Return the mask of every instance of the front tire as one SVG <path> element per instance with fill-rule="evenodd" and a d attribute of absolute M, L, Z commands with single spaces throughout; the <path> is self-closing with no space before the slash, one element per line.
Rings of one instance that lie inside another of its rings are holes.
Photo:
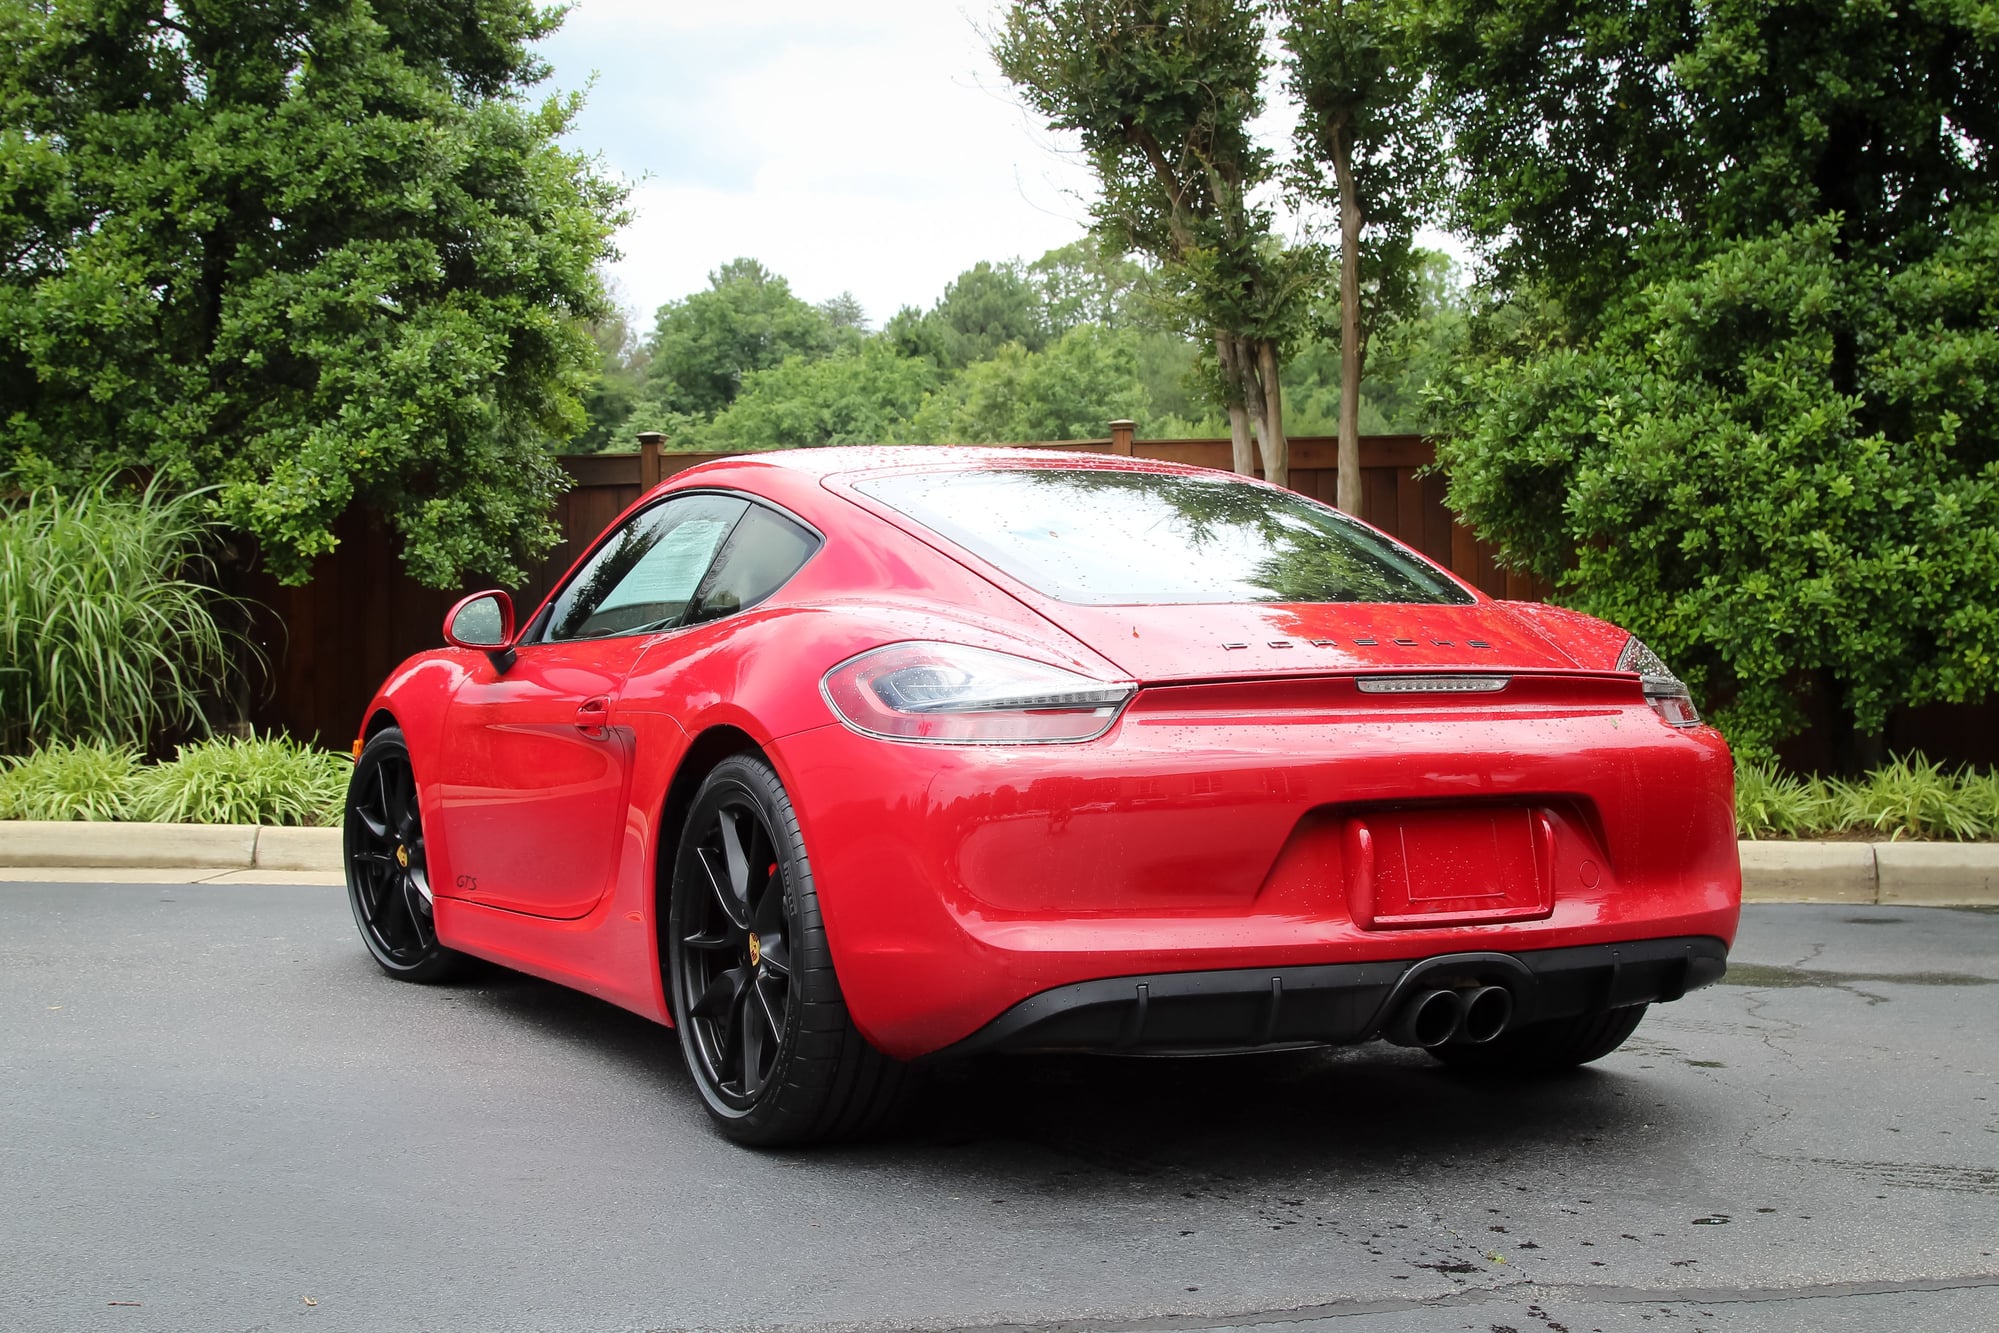
<path fill-rule="evenodd" d="M 855 1028 L 838 988 L 803 839 L 793 807 L 776 774 L 759 756 L 737 755 L 724 760 L 707 776 L 694 798 L 677 848 L 666 939 L 673 1013 L 686 1062 L 709 1113 L 723 1134 L 742 1144 L 771 1147 L 856 1136 L 877 1129 L 893 1115 L 908 1080 L 908 1068 L 875 1050 Z"/>
<path fill-rule="evenodd" d="M 1643 1004 L 1588 1013 L 1576 1017 L 1529 1024 L 1507 1032 L 1484 1044 L 1450 1043 L 1429 1049 L 1432 1055 L 1455 1070 L 1485 1074 L 1544 1075 L 1563 1072 L 1604 1057 L 1618 1048 L 1633 1034 L 1649 1007 Z"/>
<path fill-rule="evenodd" d="M 356 761 L 347 796 L 343 833 L 345 871 L 351 907 L 364 942 L 382 971 L 399 980 L 422 983 L 440 980 L 455 970 L 463 956 L 438 944 L 417 789 L 407 744 L 399 728 L 388 727 L 371 736 Z"/>

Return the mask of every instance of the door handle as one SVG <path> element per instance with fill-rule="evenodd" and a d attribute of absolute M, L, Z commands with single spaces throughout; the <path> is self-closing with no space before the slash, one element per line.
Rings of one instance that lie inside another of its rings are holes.
<path fill-rule="evenodd" d="M 577 709 L 575 723 L 578 730 L 588 739 L 601 740 L 606 736 L 609 710 L 609 702 L 607 697 L 598 697 L 584 701 Z"/>

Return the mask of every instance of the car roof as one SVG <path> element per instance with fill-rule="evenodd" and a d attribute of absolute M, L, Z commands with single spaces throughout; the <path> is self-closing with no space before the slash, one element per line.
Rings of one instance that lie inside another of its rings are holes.
<path fill-rule="evenodd" d="M 1134 472 L 1202 473 L 1215 471 L 1167 461 L 1060 449 L 956 445 L 875 445 L 867 446 L 841 446 L 752 452 L 714 460 L 683 471 L 683 476 L 749 463 L 773 466 L 824 479 L 848 474 L 897 469 L 963 468 L 996 463 L 1045 464 Z"/>

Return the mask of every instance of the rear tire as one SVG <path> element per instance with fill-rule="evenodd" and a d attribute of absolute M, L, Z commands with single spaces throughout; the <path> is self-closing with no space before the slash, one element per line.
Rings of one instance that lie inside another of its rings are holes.
<path fill-rule="evenodd" d="M 909 1067 L 874 1050 L 851 1021 L 835 976 L 806 850 L 794 809 L 775 772 L 757 755 L 727 757 L 709 773 L 694 797 L 677 849 L 665 941 L 672 1009 L 684 1057 L 709 1113 L 724 1136 L 749 1146 L 776 1147 L 860 1136 L 881 1129 L 898 1110 L 910 1081 Z"/>
<path fill-rule="evenodd" d="M 1457 1071 L 1494 1074 L 1539 1075 L 1558 1073 L 1600 1059 L 1620 1047 L 1632 1034 L 1649 1008 L 1642 1004 L 1521 1026 L 1483 1044 L 1451 1043 L 1429 1049 L 1431 1055 Z"/>

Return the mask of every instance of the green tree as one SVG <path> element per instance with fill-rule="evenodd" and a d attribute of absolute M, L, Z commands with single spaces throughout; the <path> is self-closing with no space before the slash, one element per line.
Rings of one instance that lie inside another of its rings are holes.
<path fill-rule="evenodd" d="M 1050 332 L 1038 291 L 1022 273 L 1020 264 L 982 261 L 955 277 L 931 311 L 919 313 L 911 308 L 898 313 L 886 332 L 904 355 L 929 357 L 946 370 L 957 370 L 992 356 L 1002 346 L 1013 342 L 1035 351 L 1046 345 Z"/>
<path fill-rule="evenodd" d="M 1077 132 L 1102 186 L 1094 230 L 1114 251 L 1134 250 L 1155 259 L 1184 324 L 1214 346 L 1219 390 L 1229 416 L 1237 470 L 1252 468 L 1251 430 L 1258 435 L 1266 477 L 1281 485 L 1289 475 L 1279 367 L 1321 283 L 1323 257 L 1315 247 L 1284 245 L 1271 232 L 1272 215 L 1260 192 L 1276 178 L 1272 155 L 1255 143 L 1249 125 L 1261 111 L 1268 7 L 1259 0 L 1014 0 L 993 52 L 1001 69 L 1054 129 Z"/>
<path fill-rule="evenodd" d="M 901 356 L 886 339 L 877 338 L 831 357 L 812 359 L 796 354 L 774 368 L 749 372 L 735 401 L 706 426 L 695 426 L 676 440 L 694 448 L 729 451 L 895 442 L 905 438 L 908 422 L 941 380 L 936 367 L 928 358 Z"/>
<path fill-rule="evenodd" d="M 850 333 L 854 335 L 866 335 L 869 331 L 865 309 L 851 291 L 844 291 L 838 295 L 818 304 L 818 309 L 838 335 L 842 333 Z"/>
<path fill-rule="evenodd" d="M 774 368 L 793 356 L 813 359 L 829 355 L 844 339 L 830 315 L 793 295 L 787 281 L 751 258 L 739 258 L 712 272 L 708 289 L 661 306 L 648 345 L 647 398 L 658 410 L 709 418 L 732 403 L 750 372 Z"/>
<path fill-rule="evenodd" d="M 1558 9 L 1532 0 L 1420 0 L 1407 16 L 1463 172 L 1451 203 L 1457 222 L 1488 248 L 1499 310 L 1472 330 L 1483 356 L 1447 392 L 1455 436 L 1441 448 L 1455 507 L 1514 560 L 1558 581 L 1568 600 L 1627 622 L 1706 688 L 1731 736 L 1754 754 L 1801 726 L 1808 695 L 1830 707 L 1843 767 L 1864 768 L 1880 757 L 1893 707 L 1988 697 L 1999 678 L 1999 414 L 1999 12 L 1989 3 L 1925 0 L 1895 5 L 1761 0 L 1597 0 Z"/>
<path fill-rule="evenodd" d="M 1106 328 L 1157 327 L 1159 295 L 1153 270 L 1130 255 L 1111 251 L 1096 235 L 1087 235 L 1076 241 L 1049 251 L 1025 267 L 1024 274 L 1036 290 L 1046 326 L 1054 336 L 1085 322 Z"/>
<path fill-rule="evenodd" d="M 577 432 L 595 352 L 583 325 L 605 309 L 596 268 L 621 217 L 623 191 L 557 145 L 579 108 L 576 99 L 526 100 L 547 69 L 530 49 L 561 17 L 526 0 L 203 0 L 0 0 L 0 366 L 0 463 L 21 485 L 74 485 L 113 468 L 138 467 L 183 489 L 215 484 L 221 514 L 255 538 L 280 576 L 302 580 L 312 557 L 334 546 L 333 524 L 357 503 L 387 518 L 413 575 L 442 587 L 471 570 L 507 580 L 557 538 L 547 514 L 564 481 L 547 447 Z"/>
<path fill-rule="evenodd" d="M 932 443 L 997 443 L 1100 438 L 1112 418 L 1142 420 L 1150 415 L 1150 400 L 1139 378 L 1139 335 L 1085 324 L 1072 328 L 1042 352 L 1031 352 L 1017 343 L 1002 345 L 992 357 L 973 363 L 925 401 L 909 427 L 907 438 Z"/>
<path fill-rule="evenodd" d="M 589 424 L 573 443 L 575 451 L 588 453 L 629 446 L 633 439 L 626 429 L 645 392 L 645 369 L 650 356 L 633 331 L 625 311 L 614 308 L 587 326 L 599 356 L 598 375 L 583 399 Z"/>
<path fill-rule="evenodd" d="M 1362 433 L 1435 433 L 1439 422 L 1430 389 L 1449 380 L 1463 355 L 1467 332 L 1466 296 L 1453 261 L 1440 251 L 1416 250 L 1410 259 L 1415 293 L 1413 309 L 1369 333 L 1366 369 L 1358 397 L 1358 426 Z M 1337 435 L 1345 397 L 1343 359 L 1337 338 L 1306 343 L 1284 363 L 1284 381 L 1288 423 L 1296 435 Z M 1336 314 L 1324 323 L 1338 324 Z"/>
<path fill-rule="evenodd" d="M 1340 223 L 1339 322 L 1338 508 L 1363 518 L 1359 450 L 1361 390 L 1369 338 L 1386 323 L 1412 314 L 1420 296 L 1415 231 L 1426 215 L 1439 176 L 1440 147 L 1418 97 L 1423 81 L 1399 28 L 1400 0 L 1293 0 L 1282 35 L 1291 55 L 1288 83 L 1303 107 L 1297 133 L 1305 167 L 1299 179 L 1307 193 L 1336 204 Z"/>

